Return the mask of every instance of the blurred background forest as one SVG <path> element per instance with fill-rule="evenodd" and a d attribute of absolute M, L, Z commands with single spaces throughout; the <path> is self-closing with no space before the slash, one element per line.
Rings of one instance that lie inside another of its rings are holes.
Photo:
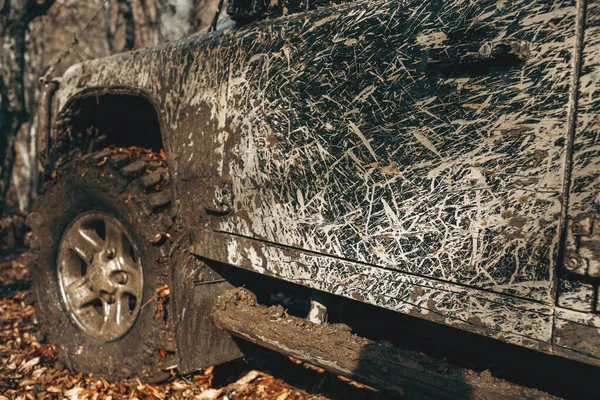
<path fill-rule="evenodd" d="M 46 72 L 57 55 L 70 46 L 76 36 L 78 40 L 51 75 L 59 78 L 69 66 L 81 61 L 150 46 L 185 37 L 208 26 L 213 19 L 218 7 L 219 0 L 0 0 L 0 243 L 8 247 L 19 247 L 23 237 L 23 223 L 34 198 L 33 181 L 34 174 L 33 155 L 33 142 L 36 136 L 34 118 L 42 87 L 39 80 Z M 77 36 L 89 22 L 89 26 L 81 35 Z"/>

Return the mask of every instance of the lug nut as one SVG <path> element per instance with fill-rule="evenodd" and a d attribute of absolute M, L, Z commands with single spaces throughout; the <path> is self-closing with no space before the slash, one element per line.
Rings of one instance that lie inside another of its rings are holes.
<path fill-rule="evenodd" d="M 116 254 L 116 250 L 113 248 L 109 248 L 107 251 L 107 257 L 108 259 L 112 259 L 115 258 Z"/>
<path fill-rule="evenodd" d="M 115 275 L 115 280 L 117 283 L 122 285 L 123 284 L 127 283 L 128 277 L 128 275 L 124 272 L 120 272 Z"/>

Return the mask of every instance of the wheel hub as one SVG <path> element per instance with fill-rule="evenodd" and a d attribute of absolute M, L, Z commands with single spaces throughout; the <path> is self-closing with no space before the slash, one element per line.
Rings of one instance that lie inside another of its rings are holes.
<path fill-rule="evenodd" d="M 133 326 L 141 308 L 143 289 L 143 269 L 130 235 L 116 218 L 102 212 L 84 213 L 76 218 L 66 230 L 61 239 L 59 246 L 57 269 L 58 280 L 64 305 L 71 319 L 80 330 L 97 339 L 106 342 L 118 339 L 122 336 Z"/>

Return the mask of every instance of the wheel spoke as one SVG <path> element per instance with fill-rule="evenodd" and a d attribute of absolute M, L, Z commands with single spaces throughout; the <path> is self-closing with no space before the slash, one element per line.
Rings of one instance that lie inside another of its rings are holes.
<path fill-rule="evenodd" d="M 77 228 L 70 231 L 67 240 L 70 248 L 83 259 L 86 263 L 90 263 L 95 253 L 101 251 L 104 246 L 104 243 L 97 233 L 91 229 L 87 229 L 79 225 Z"/>
<path fill-rule="evenodd" d="M 108 336 L 122 330 L 122 325 L 129 324 L 130 315 L 129 310 L 122 296 L 118 296 L 113 303 L 103 302 L 104 320 L 100 333 Z"/>
<path fill-rule="evenodd" d="M 116 252 L 116 256 L 121 257 L 128 253 L 128 249 L 126 243 L 123 239 L 124 239 L 124 234 L 122 228 L 110 219 L 106 218 L 104 220 L 106 232 L 106 249 L 114 249 Z"/>
<path fill-rule="evenodd" d="M 119 308 L 117 303 L 113 303 L 103 302 L 103 324 L 100 331 L 100 335 L 109 335 L 117 329 L 119 324 Z"/>
<path fill-rule="evenodd" d="M 89 288 L 88 283 L 86 279 L 82 277 L 70 284 L 67 290 L 67 295 L 71 305 L 76 313 L 82 308 L 88 305 L 92 302 L 97 298 L 96 294 Z"/>
<path fill-rule="evenodd" d="M 124 257 L 119 259 L 119 268 L 127 274 L 129 279 L 133 278 L 136 279 L 140 273 L 140 266 L 136 263 L 135 263 L 128 257 Z"/>
<path fill-rule="evenodd" d="M 128 279 L 126 283 L 119 285 L 119 292 L 123 294 L 128 294 L 133 296 L 139 301 L 142 295 L 141 290 L 141 286 L 138 278 L 136 274 L 132 275 L 128 275 Z"/>

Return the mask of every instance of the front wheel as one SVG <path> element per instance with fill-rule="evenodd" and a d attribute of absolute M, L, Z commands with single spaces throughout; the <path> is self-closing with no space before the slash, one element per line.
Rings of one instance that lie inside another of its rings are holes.
<path fill-rule="evenodd" d="M 77 159 L 58 171 L 55 178 L 44 186 L 29 219 L 33 232 L 32 253 L 36 262 L 32 271 L 34 291 L 37 299 L 36 310 L 42 330 L 57 348 L 57 356 L 73 370 L 113 378 L 140 377 L 149 382 L 169 377 L 168 370 L 175 362 L 173 331 L 168 298 L 172 275 L 168 260 L 169 238 L 173 223 L 169 213 L 170 198 L 169 179 L 165 161 L 159 155 L 138 149 L 112 149 Z"/>

